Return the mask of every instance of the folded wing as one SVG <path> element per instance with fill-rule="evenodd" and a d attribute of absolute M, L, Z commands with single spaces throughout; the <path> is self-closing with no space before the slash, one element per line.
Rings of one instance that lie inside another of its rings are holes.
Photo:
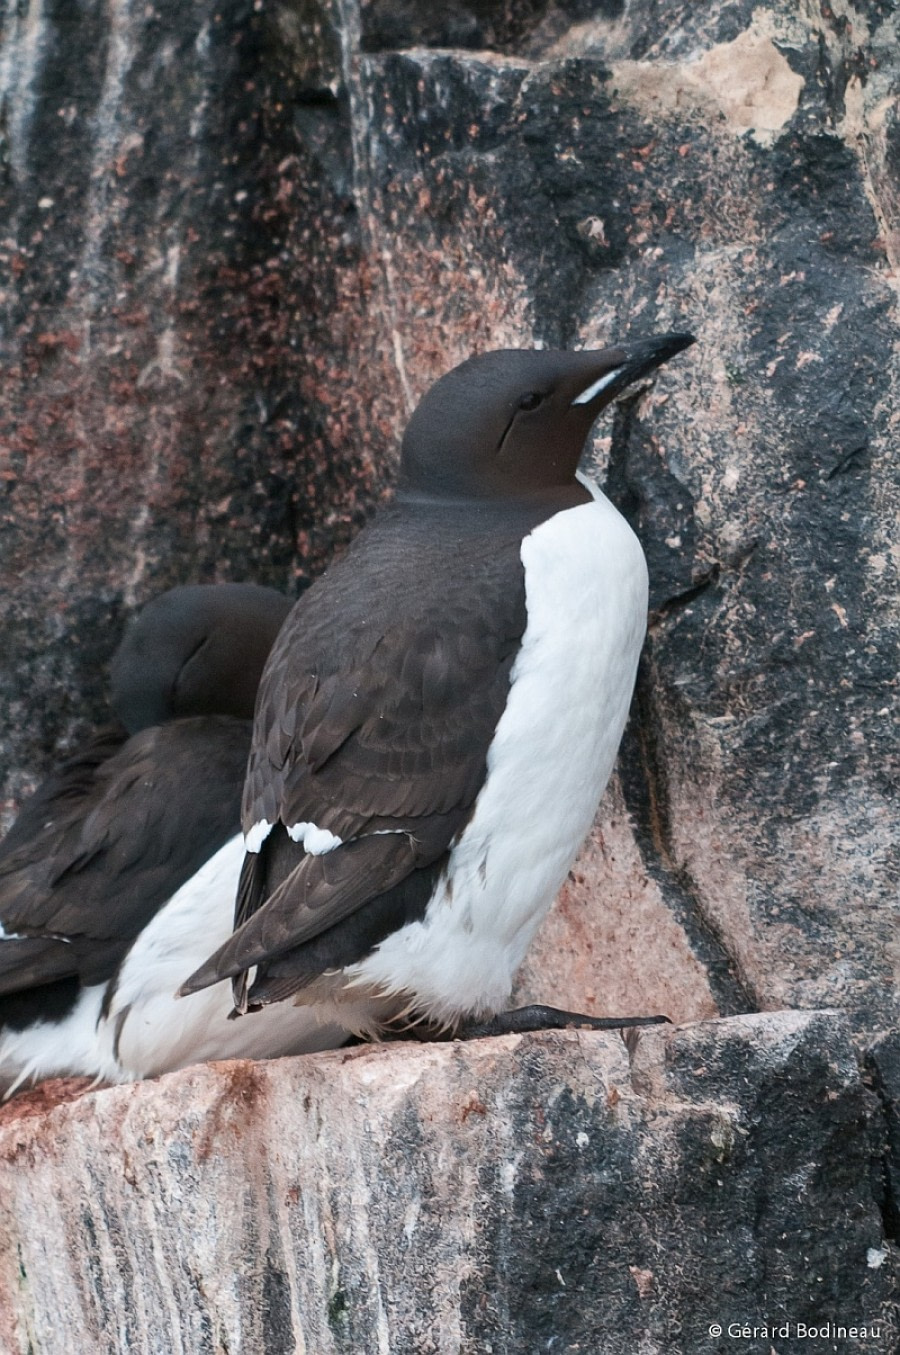
<path fill-rule="evenodd" d="M 427 871 L 441 858 L 467 819 L 486 774 L 487 751 L 507 697 L 511 671 L 525 625 L 524 583 L 518 553 L 519 539 L 498 546 L 492 570 L 479 569 L 479 587 L 446 588 L 446 546 L 436 543 L 433 568 L 421 558 L 414 578 L 402 578 L 388 540 L 366 532 L 371 596 L 347 604 L 340 566 L 301 599 L 279 637 L 262 680 L 244 796 L 244 833 L 266 834 L 259 852 L 246 857 L 237 906 L 235 935 L 183 986 L 186 993 L 260 965 L 254 991 L 262 993 L 266 962 L 296 951 L 298 972 L 309 978 L 301 949 L 328 931 L 334 940 L 334 950 L 316 949 L 320 970 L 348 963 L 347 927 L 377 901 L 386 928 L 398 922 L 387 903 L 396 890 L 405 908 L 422 906 L 421 890 L 400 887 L 416 872 Z M 392 585 L 378 588 L 380 562 Z M 242 1006 L 247 984 L 238 981 L 235 998 Z M 373 928 L 359 925 L 359 933 L 370 946 Z M 466 571 L 465 554 L 455 556 L 454 568 Z"/>

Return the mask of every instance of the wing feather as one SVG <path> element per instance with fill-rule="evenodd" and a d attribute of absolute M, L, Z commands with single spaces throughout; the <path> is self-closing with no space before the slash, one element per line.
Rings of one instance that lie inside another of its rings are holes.
<path fill-rule="evenodd" d="M 342 845 L 323 856 L 307 856 L 298 842 L 270 848 L 282 830 L 275 828 L 257 858 L 247 860 L 237 903 L 235 936 L 185 984 L 185 992 L 245 971 L 317 937 L 445 852 L 469 815 L 485 778 L 488 750 L 507 698 L 511 672 L 526 624 L 521 520 L 489 535 L 473 524 L 474 508 L 438 506 L 427 532 L 418 531 L 411 551 L 402 513 L 388 511 L 296 605 L 278 637 L 260 684 L 242 811 L 245 832 L 263 819 L 284 829 L 310 822 L 342 839 Z"/>
<path fill-rule="evenodd" d="M 48 980 L 61 977 L 60 968 L 68 958 L 68 973 L 89 984 L 107 980 L 139 931 L 183 883 L 238 830 L 240 789 L 250 736 L 250 723 L 226 716 L 190 718 L 136 734 L 93 769 L 75 794 L 45 802 L 42 819 L 29 812 L 32 831 L 18 834 L 10 851 L 0 854 L 0 921 L 7 933 L 54 942 L 46 948 Z M 21 971 L 22 988 L 34 982 L 37 949 Z M 73 943 L 60 950 L 56 938 L 68 938 Z"/>
<path fill-rule="evenodd" d="M 417 847 L 405 834 L 387 834 L 356 839 L 337 851 L 318 856 L 305 855 L 259 910 L 252 914 L 222 947 L 189 978 L 179 991 L 185 996 L 221 979 L 239 975 L 271 955 L 280 954 L 314 938 L 351 915 L 374 895 L 383 893 L 404 878 L 417 866 Z"/>

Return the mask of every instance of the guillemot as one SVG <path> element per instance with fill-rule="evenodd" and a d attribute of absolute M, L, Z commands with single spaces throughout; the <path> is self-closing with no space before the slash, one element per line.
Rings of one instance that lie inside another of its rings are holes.
<path fill-rule="evenodd" d="M 346 1032 L 329 1030 L 307 1012 L 253 1031 L 226 1020 L 232 1006 L 227 985 L 183 1004 L 172 997 L 184 970 L 230 934 L 232 905 L 243 853 L 239 830 L 241 789 L 250 742 L 253 703 L 263 663 L 292 602 L 271 589 L 244 584 L 178 587 L 147 604 L 127 632 L 111 664 L 112 710 L 117 717 L 45 781 L 26 804 L 0 847 L 0 1088 L 53 1075 L 79 1074 L 120 1082 L 212 1057 L 261 1056 L 340 1043 Z"/>
<path fill-rule="evenodd" d="M 433 385 L 414 412 L 403 438 L 397 496 L 338 563 L 300 599 L 278 637 L 262 678 L 243 802 L 245 855 L 232 935 L 181 987 L 186 995 L 231 976 L 237 1014 L 278 1002 L 347 1004 L 347 1023 L 366 1036 L 403 1022 L 448 1028 L 501 1011 L 516 971 L 591 824 L 613 763 L 627 714 L 646 623 L 647 577 L 643 551 L 626 521 L 577 467 L 595 417 L 616 395 L 693 342 L 689 335 L 667 334 L 599 351 L 495 351 L 469 359 Z"/>

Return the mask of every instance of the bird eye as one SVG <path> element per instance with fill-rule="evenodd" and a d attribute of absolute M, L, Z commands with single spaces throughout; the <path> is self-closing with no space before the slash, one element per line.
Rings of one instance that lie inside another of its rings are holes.
<path fill-rule="evenodd" d="M 528 411 L 533 410 L 541 404 L 544 398 L 543 394 L 539 392 L 530 392 L 522 397 L 519 402 L 519 408 Z"/>

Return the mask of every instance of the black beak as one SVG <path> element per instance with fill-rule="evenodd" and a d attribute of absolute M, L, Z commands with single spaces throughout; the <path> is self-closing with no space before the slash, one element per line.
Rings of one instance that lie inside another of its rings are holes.
<path fill-rule="evenodd" d="M 694 343 L 695 339 L 691 334 L 671 333 L 623 345 L 618 349 L 623 360 L 591 386 L 584 390 L 572 401 L 573 405 L 591 406 L 602 397 L 604 405 L 630 386 Z"/>

